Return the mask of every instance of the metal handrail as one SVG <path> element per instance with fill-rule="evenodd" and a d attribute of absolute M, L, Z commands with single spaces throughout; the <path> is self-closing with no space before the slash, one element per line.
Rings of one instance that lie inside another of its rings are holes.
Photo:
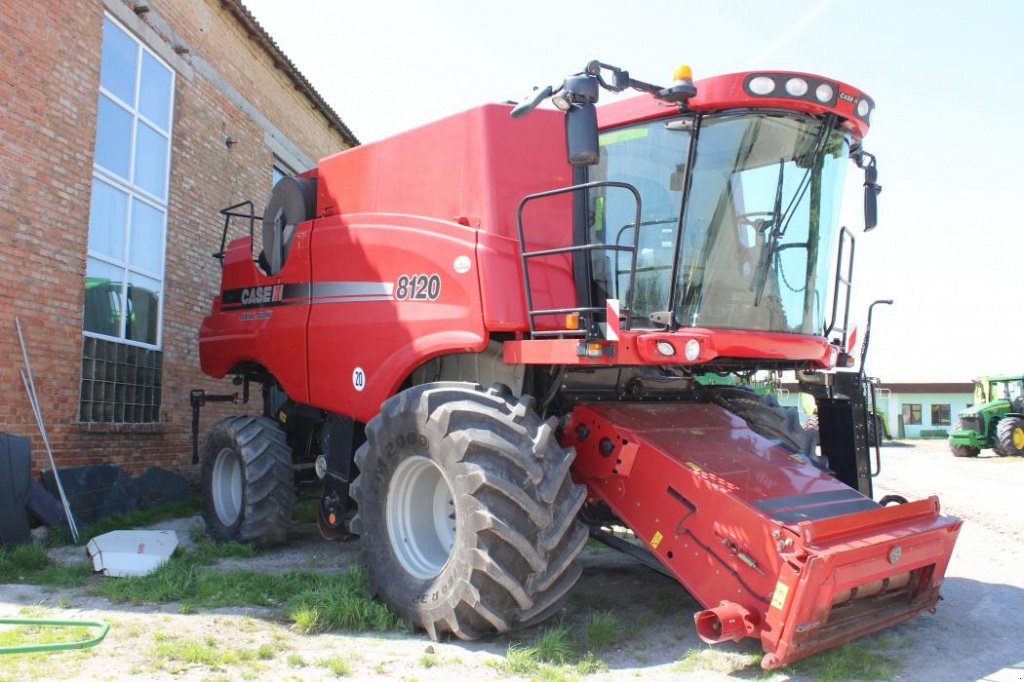
<path fill-rule="evenodd" d="M 623 312 L 631 309 L 636 268 L 639 234 L 639 230 L 634 231 L 633 245 L 606 244 L 588 243 L 550 249 L 544 249 L 530 252 L 526 251 L 526 242 L 523 221 L 523 212 L 525 205 L 531 201 L 572 192 L 585 191 L 600 187 L 615 187 L 627 190 L 633 195 L 636 205 L 635 224 L 640 224 L 642 203 L 639 192 L 636 187 L 628 183 L 612 181 L 596 181 L 527 195 L 520 202 L 517 209 L 517 227 L 527 307 L 528 322 L 531 336 L 587 335 L 592 323 L 592 316 L 605 312 L 606 308 L 585 306 L 544 310 L 534 310 L 533 299 L 529 273 L 528 260 L 532 258 L 572 253 L 602 251 L 631 252 L 631 265 Z M 567 314 L 573 313 L 587 316 L 587 324 L 581 329 L 548 330 L 537 332 L 535 318 L 542 315 Z M 629 316 L 627 314 L 624 329 L 628 329 Z"/>
<path fill-rule="evenodd" d="M 250 256 L 252 256 L 254 235 L 254 225 L 257 220 L 262 221 L 264 217 L 255 215 L 253 202 L 249 199 L 223 209 L 219 213 L 224 216 L 224 226 L 219 250 L 211 255 L 223 263 L 226 251 L 226 239 L 230 224 L 231 218 L 239 218 L 248 219 L 249 223 L 250 249 Z M 237 212 L 237 208 L 248 207 L 248 213 L 243 213 Z"/>
<path fill-rule="evenodd" d="M 840 229 L 840 238 L 837 256 L 837 265 L 833 291 L 833 299 L 830 323 L 823 329 L 826 339 L 834 330 L 842 333 L 842 348 L 846 349 L 847 336 L 849 329 L 849 314 L 852 285 L 854 258 L 855 240 L 851 232 L 845 226 Z M 840 285 L 845 285 L 846 293 L 842 327 L 836 327 L 836 319 L 838 311 Z M 849 259 L 847 263 L 846 276 L 843 276 L 843 259 L 845 243 L 849 241 Z"/>

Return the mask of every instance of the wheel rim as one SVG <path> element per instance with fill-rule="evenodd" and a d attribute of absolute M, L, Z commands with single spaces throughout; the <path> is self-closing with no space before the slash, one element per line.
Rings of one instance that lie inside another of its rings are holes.
<path fill-rule="evenodd" d="M 215 511 L 221 523 L 226 526 L 233 526 L 238 519 L 242 508 L 243 486 L 241 465 L 233 450 L 224 447 L 218 454 L 214 465 L 212 479 L 212 494 Z"/>
<path fill-rule="evenodd" d="M 1012 442 L 1015 449 L 1020 450 L 1024 449 L 1024 427 L 1016 426 L 1012 432 Z"/>
<path fill-rule="evenodd" d="M 456 516 L 452 489 L 438 466 L 426 457 L 413 456 L 404 460 L 395 471 L 388 491 L 385 516 L 392 547 L 399 562 L 410 574 L 420 579 L 429 579 L 439 574 L 451 555 L 456 533 Z"/>

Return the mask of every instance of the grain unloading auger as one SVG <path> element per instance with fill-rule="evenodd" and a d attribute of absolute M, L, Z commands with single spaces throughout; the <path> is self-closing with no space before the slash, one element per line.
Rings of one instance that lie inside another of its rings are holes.
<path fill-rule="evenodd" d="M 516 106 L 489 105 L 322 160 L 316 168 L 278 183 L 261 219 L 242 203 L 225 210 L 222 289 L 200 331 L 202 369 L 215 378 L 234 374 L 242 395 L 213 396 L 193 391 L 196 433 L 200 406 L 212 400 L 247 400 L 251 381 L 262 385 L 263 415 L 224 419 L 211 430 L 202 461 L 207 531 L 215 537 L 274 543 L 287 535 L 296 480 L 321 479 L 320 529 L 330 538 L 357 533 L 373 590 L 409 624 L 433 637 L 475 638 L 537 623 L 559 610 L 582 571 L 577 559 L 590 533 L 675 576 L 701 604 L 696 631 L 708 642 L 760 637 L 770 669 L 934 608 L 960 522 L 939 515 L 935 498 L 886 508 L 873 501 L 862 375 L 844 371 L 854 239 L 836 218 L 848 161 L 864 170 L 866 227 L 875 226 L 876 160 L 861 147 L 875 103 L 852 86 L 809 74 L 753 71 L 694 82 L 685 68 L 666 89 L 638 81 L 621 69 L 592 61 L 582 72 Z M 792 369 L 817 401 L 821 447 L 774 398 L 706 379 L 713 374 L 744 376 Z M 597 109 L 599 89 L 645 93 Z M 249 217 L 249 235 L 226 242 L 231 218 Z M 636 544 L 608 535 L 608 527 L 628 527 Z M 830 307 L 828 271 L 838 253 Z M 549 96 L 559 111 L 534 108 Z"/>

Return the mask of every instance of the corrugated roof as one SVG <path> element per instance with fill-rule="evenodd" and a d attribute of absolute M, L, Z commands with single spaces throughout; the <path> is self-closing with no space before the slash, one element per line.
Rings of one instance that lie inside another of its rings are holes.
<path fill-rule="evenodd" d="M 877 384 L 877 388 L 887 389 L 895 393 L 973 393 L 974 387 L 972 383 L 966 382 L 928 383 L 922 382 L 910 382 L 906 383 L 881 383 Z"/>
<path fill-rule="evenodd" d="M 875 385 L 879 389 L 886 389 L 894 393 L 965 393 L 969 394 L 973 393 L 974 387 L 971 382 L 938 382 L 934 383 L 924 382 L 883 382 Z M 781 383 L 781 387 L 790 391 L 799 391 L 800 387 L 798 383 L 793 382 Z"/>
<path fill-rule="evenodd" d="M 284 71 L 299 87 L 312 103 L 315 109 L 322 113 L 330 125 L 338 129 L 347 142 L 353 146 L 359 145 L 359 141 L 338 115 L 297 68 L 240 0 L 221 0 L 224 7 L 249 31 L 251 36 L 270 54 L 276 66 Z"/>

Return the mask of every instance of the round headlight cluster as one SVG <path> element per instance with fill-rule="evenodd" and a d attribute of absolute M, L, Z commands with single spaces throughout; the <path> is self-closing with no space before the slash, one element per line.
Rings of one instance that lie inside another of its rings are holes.
<path fill-rule="evenodd" d="M 830 103 L 834 96 L 834 88 L 830 85 L 826 83 L 821 83 L 815 90 L 815 96 L 821 103 Z"/>
<path fill-rule="evenodd" d="M 757 76 L 749 81 L 748 87 L 751 93 L 758 95 L 766 95 L 770 94 L 774 91 L 776 86 L 775 82 L 772 78 L 765 76 Z"/>
<path fill-rule="evenodd" d="M 786 92 L 795 97 L 802 97 L 807 93 L 808 89 L 807 81 L 802 78 L 793 77 L 788 80 L 785 85 Z"/>
<path fill-rule="evenodd" d="M 870 105 L 866 99 L 861 99 L 857 106 L 857 115 L 863 118 L 867 116 L 870 110 Z"/>

